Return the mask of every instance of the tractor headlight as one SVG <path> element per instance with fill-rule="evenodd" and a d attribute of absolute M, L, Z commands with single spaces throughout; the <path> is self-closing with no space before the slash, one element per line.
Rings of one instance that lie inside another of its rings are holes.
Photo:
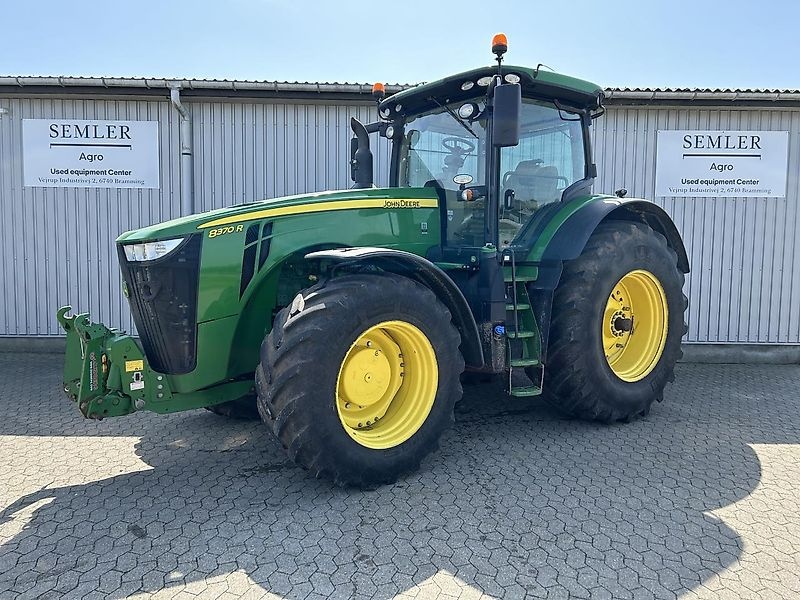
<path fill-rule="evenodd" d="M 184 238 L 171 239 L 152 242 L 129 244 L 123 245 L 126 258 L 129 262 L 137 262 L 154 260 L 165 256 L 173 251 L 183 242 Z"/>
<path fill-rule="evenodd" d="M 459 117 L 463 119 L 469 119 L 473 117 L 478 112 L 478 108 L 476 104 L 472 103 L 465 103 L 459 107 L 457 112 Z"/>

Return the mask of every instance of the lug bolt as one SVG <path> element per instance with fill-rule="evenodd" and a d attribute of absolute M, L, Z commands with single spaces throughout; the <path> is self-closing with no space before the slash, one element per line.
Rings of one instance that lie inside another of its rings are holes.
<path fill-rule="evenodd" d="M 363 426 L 363 424 L 359 422 L 358 424 L 358 428 L 362 428 Z"/>
<path fill-rule="evenodd" d="M 372 342 L 368 340 L 366 343 L 367 348 L 372 346 Z"/>

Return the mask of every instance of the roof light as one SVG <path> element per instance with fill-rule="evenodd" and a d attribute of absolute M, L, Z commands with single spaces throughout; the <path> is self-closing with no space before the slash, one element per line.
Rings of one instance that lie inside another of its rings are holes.
<path fill-rule="evenodd" d="M 372 85 L 372 94 L 375 99 L 379 101 L 385 97 L 385 87 L 384 83 L 377 82 Z"/>
<path fill-rule="evenodd" d="M 467 103 L 460 106 L 457 112 L 459 116 L 463 119 L 467 119 L 471 118 L 476 111 L 476 105 L 472 103 Z"/>
<path fill-rule="evenodd" d="M 474 82 L 470 81 L 466 81 L 462 83 L 461 88 L 462 91 L 467 91 L 471 89 L 475 85 Z"/>
<path fill-rule="evenodd" d="M 508 44 L 506 35 L 503 33 L 497 33 L 492 40 L 492 52 L 499 57 L 506 53 L 508 49 Z"/>

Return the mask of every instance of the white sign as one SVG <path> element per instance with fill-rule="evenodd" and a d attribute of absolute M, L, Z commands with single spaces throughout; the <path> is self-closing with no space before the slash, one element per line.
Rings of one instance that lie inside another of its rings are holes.
<path fill-rule="evenodd" d="M 788 131 L 751 131 L 659 130 L 657 134 L 656 196 L 695 197 L 785 197 L 788 165 Z"/>
<path fill-rule="evenodd" d="M 158 125 L 157 121 L 109 121 L 79 120 L 23 119 L 23 151 L 24 185 L 30 187 L 148 188 L 159 188 L 159 158 Z"/>

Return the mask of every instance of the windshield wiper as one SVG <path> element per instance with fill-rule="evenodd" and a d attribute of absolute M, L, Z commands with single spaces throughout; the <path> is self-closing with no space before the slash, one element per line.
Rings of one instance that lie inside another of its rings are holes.
<path fill-rule="evenodd" d="M 435 97 L 430 97 L 437 105 L 445 110 L 467 131 L 474 137 L 477 139 L 480 137 L 452 110 L 449 106 L 441 104 Z"/>

